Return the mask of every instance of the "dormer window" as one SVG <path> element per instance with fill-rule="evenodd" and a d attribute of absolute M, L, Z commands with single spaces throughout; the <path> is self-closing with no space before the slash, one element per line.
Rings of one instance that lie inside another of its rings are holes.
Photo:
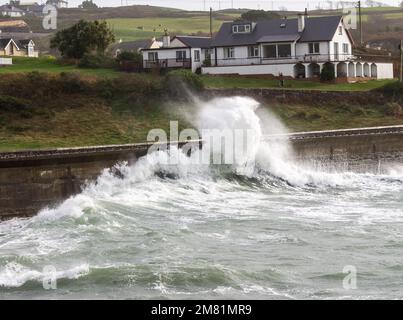
<path fill-rule="evenodd" d="M 233 33 L 250 33 L 251 31 L 251 25 L 249 24 L 241 24 L 237 25 L 233 25 L 232 29 Z"/>

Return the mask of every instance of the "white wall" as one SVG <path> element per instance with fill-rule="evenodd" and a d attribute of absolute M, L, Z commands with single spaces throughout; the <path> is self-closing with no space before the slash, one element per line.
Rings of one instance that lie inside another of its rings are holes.
<path fill-rule="evenodd" d="M 12 65 L 12 58 L 0 58 L 0 65 Z"/>
<path fill-rule="evenodd" d="M 238 66 L 228 66 L 210 67 L 206 67 L 202 68 L 202 74 L 232 74 L 247 75 L 270 74 L 277 76 L 281 73 L 285 76 L 294 76 L 294 64 L 278 64 L 276 65 L 260 65 Z"/>
<path fill-rule="evenodd" d="M 394 76 L 393 71 L 393 63 L 376 63 L 377 67 L 377 79 L 393 79 Z"/>
<path fill-rule="evenodd" d="M 331 58 L 331 60 L 334 60 L 334 56 L 335 52 L 334 47 L 334 43 L 337 42 L 339 47 L 339 61 L 343 61 L 349 58 L 352 54 L 352 43 L 342 22 L 341 21 L 333 37 L 332 41 L 330 41 L 329 46 L 330 44 L 329 50 Z M 343 43 L 347 43 L 349 47 L 347 55 L 343 53 Z M 339 35 L 339 29 L 340 25 L 343 29 L 342 35 Z"/>
<path fill-rule="evenodd" d="M 296 46 L 296 56 L 299 57 L 310 56 L 314 58 L 316 56 L 322 59 L 322 60 L 326 57 L 328 57 L 329 51 L 329 42 L 319 42 L 319 55 L 311 55 L 309 52 L 309 43 L 297 43 Z"/>

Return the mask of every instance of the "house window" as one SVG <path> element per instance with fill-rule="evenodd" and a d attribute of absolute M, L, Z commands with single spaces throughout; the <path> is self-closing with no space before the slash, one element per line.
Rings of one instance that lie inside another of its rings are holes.
<path fill-rule="evenodd" d="M 339 35 L 342 35 L 343 33 L 343 27 L 341 26 L 340 25 L 338 31 L 339 29 Z"/>
<path fill-rule="evenodd" d="M 153 62 L 158 61 L 158 52 L 149 52 L 148 55 L 148 60 Z"/>
<path fill-rule="evenodd" d="M 247 25 L 233 25 L 232 29 L 233 31 L 233 33 L 250 33 L 251 29 L 251 25 L 249 24 L 245 24 Z"/>
<path fill-rule="evenodd" d="M 319 43 L 309 43 L 309 53 L 312 54 L 319 54 L 320 52 L 320 47 Z"/>
<path fill-rule="evenodd" d="M 194 53 L 194 61 L 196 62 L 200 62 L 200 52 L 199 50 L 195 50 Z"/>
<path fill-rule="evenodd" d="M 291 56 L 291 44 L 279 44 L 277 49 L 278 53 L 278 57 L 285 58 L 290 58 Z"/>
<path fill-rule="evenodd" d="M 186 51 L 181 50 L 183 51 L 176 51 L 176 61 L 178 62 L 186 60 Z"/>
<path fill-rule="evenodd" d="M 259 57 L 259 47 L 257 46 L 249 46 L 248 49 L 248 57 Z"/>
<path fill-rule="evenodd" d="M 262 48 L 264 48 L 264 58 L 270 59 L 274 59 L 277 58 L 277 46 L 275 45 L 266 45 Z"/>
<path fill-rule="evenodd" d="M 232 47 L 226 47 L 228 48 L 224 48 L 224 59 L 233 59 L 235 57 L 234 48 Z"/>
<path fill-rule="evenodd" d="M 291 58 L 292 55 L 291 44 L 273 44 L 271 45 L 264 45 L 263 48 L 263 58 L 267 59 L 286 58 Z"/>
<path fill-rule="evenodd" d="M 346 43 L 344 43 L 343 46 L 343 52 L 344 54 L 348 54 L 349 50 L 349 45 Z"/>

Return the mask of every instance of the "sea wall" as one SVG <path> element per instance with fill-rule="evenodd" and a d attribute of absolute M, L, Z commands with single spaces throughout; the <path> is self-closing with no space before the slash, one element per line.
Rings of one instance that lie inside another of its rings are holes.
<path fill-rule="evenodd" d="M 96 179 L 103 170 L 111 168 L 120 161 L 127 161 L 132 164 L 140 157 L 146 154 L 150 144 L 134 144 L 132 145 L 102 146 L 96 147 L 44 150 L 0 153 L 0 218 L 4 219 L 17 216 L 21 217 L 34 215 L 41 209 L 47 206 L 54 206 L 70 196 L 80 192 L 85 184 Z M 299 133 L 283 136 L 271 136 L 266 139 L 289 139 L 294 147 L 296 157 L 301 161 L 309 163 L 314 166 L 339 168 L 343 170 L 366 171 L 381 171 L 388 165 L 403 164 L 403 126 Z M 200 141 L 194 141 L 194 143 L 200 146 Z"/>

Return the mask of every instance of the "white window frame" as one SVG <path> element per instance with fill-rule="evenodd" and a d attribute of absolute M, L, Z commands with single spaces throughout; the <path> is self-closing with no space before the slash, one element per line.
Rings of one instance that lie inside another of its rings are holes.
<path fill-rule="evenodd" d="M 201 53 L 200 50 L 194 50 L 194 61 L 196 62 L 200 62 L 201 57 Z"/>
<path fill-rule="evenodd" d="M 155 62 L 157 62 L 159 60 L 158 57 L 158 52 L 154 52 L 156 51 L 152 52 L 148 52 L 148 61 Z"/>
<path fill-rule="evenodd" d="M 343 54 L 348 54 L 349 52 L 349 44 L 347 43 L 343 43 Z"/>
<path fill-rule="evenodd" d="M 276 60 L 291 59 L 293 58 L 292 53 L 292 43 L 288 43 L 287 42 L 283 43 L 268 43 L 262 46 L 275 46 L 276 50 L 276 57 L 264 57 L 264 49 L 263 47 L 262 57 L 263 59 L 272 60 Z M 290 56 L 285 57 L 283 56 L 279 56 L 279 46 L 281 46 L 282 45 L 289 45 L 290 47 Z"/>
<path fill-rule="evenodd" d="M 234 59 L 235 57 L 235 48 L 233 47 L 224 47 L 223 50 L 224 56 L 223 54 L 225 60 L 226 59 Z"/>
<path fill-rule="evenodd" d="M 251 31 L 251 25 L 249 24 L 236 24 L 238 25 L 233 25 L 232 28 L 233 33 L 250 33 Z M 244 27 L 244 31 L 239 31 L 239 27 L 241 26 Z"/>
<path fill-rule="evenodd" d="M 339 35 L 343 35 L 343 26 L 339 26 L 338 31 Z"/>
<path fill-rule="evenodd" d="M 248 57 L 251 58 L 255 58 L 259 57 L 259 46 L 257 45 L 250 45 L 252 46 L 248 46 Z"/>
<path fill-rule="evenodd" d="M 308 50 L 309 54 L 313 55 L 316 54 L 320 54 L 320 43 L 318 42 L 310 42 L 312 43 L 308 43 Z M 311 50 L 312 47 L 312 52 Z M 316 47 L 317 45 L 317 49 Z"/>
<path fill-rule="evenodd" d="M 186 50 L 177 50 L 176 53 L 176 62 L 182 62 L 186 60 L 187 58 Z"/>

